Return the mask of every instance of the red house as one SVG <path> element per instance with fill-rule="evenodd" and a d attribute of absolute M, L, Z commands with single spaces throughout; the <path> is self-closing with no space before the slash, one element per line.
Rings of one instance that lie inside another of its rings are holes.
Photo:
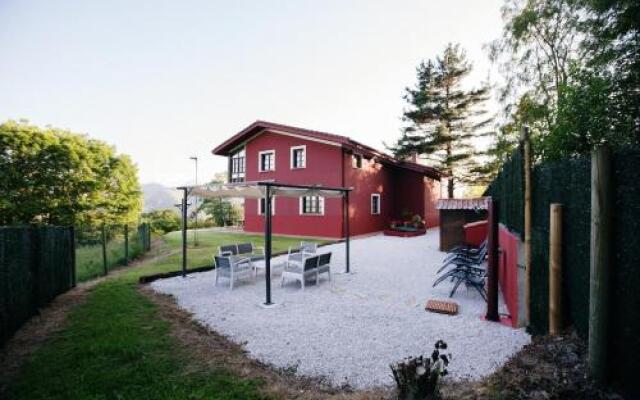
<path fill-rule="evenodd" d="M 351 187 L 349 217 L 351 235 L 359 235 L 382 231 L 389 227 L 390 222 L 408 213 L 422 216 L 428 227 L 439 226 L 439 214 L 435 207 L 436 201 L 440 198 L 442 173 L 432 168 L 412 162 L 397 159 L 343 136 L 262 121 L 256 121 L 215 148 L 213 154 L 229 157 L 229 182 L 249 182 L 265 180 L 273 180 L 281 183 Z M 273 198 L 273 232 L 278 234 L 337 238 L 344 237 L 342 200 L 310 196 L 301 198 Z M 244 205 L 245 232 L 263 232 L 264 202 L 246 198 Z"/>

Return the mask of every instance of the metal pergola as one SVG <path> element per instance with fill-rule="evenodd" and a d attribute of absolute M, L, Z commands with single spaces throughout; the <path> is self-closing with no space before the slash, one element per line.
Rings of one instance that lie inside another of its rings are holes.
<path fill-rule="evenodd" d="M 271 295 L 271 266 L 272 244 L 272 196 L 289 197 L 318 196 L 333 198 L 343 198 L 343 226 L 345 238 L 346 260 L 346 273 L 350 273 L 350 248 L 349 211 L 349 192 L 353 189 L 340 187 L 331 187 L 319 185 L 301 185 L 280 183 L 273 181 L 259 181 L 257 182 L 248 182 L 224 184 L 220 185 L 182 186 L 176 189 L 183 191 L 182 208 L 182 276 L 186 278 L 187 272 L 187 198 L 191 193 L 201 198 L 248 198 L 259 199 L 264 198 L 265 202 L 264 244 L 265 254 L 265 306 L 273 305 Z"/>

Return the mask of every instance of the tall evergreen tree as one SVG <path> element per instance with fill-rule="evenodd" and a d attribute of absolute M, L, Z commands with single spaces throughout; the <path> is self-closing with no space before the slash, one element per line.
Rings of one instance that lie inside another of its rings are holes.
<path fill-rule="evenodd" d="M 462 88 L 462 81 L 472 70 L 471 64 L 467 62 L 465 53 L 458 44 L 449 44 L 445 49 L 442 56 L 432 60 L 423 61 L 417 68 L 417 85 L 413 88 L 407 88 L 404 97 L 409 107 L 403 112 L 403 120 L 409 123 L 403 131 L 401 138 L 390 148 L 397 157 L 405 157 L 412 154 L 417 154 L 427 159 L 431 165 L 448 174 L 448 195 L 453 198 L 455 181 L 467 182 L 474 179 L 474 172 L 477 168 L 476 161 L 476 152 L 473 139 L 477 137 L 490 134 L 490 132 L 483 132 L 489 125 L 492 119 L 486 117 L 486 111 L 482 106 L 489 97 L 489 87 L 485 85 L 478 89 L 466 90 Z"/>

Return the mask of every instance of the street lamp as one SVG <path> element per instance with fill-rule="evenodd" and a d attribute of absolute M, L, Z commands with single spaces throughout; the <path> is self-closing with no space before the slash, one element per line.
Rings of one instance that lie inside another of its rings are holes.
<path fill-rule="evenodd" d="M 198 246 L 197 232 L 198 226 L 198 200 L 197 196 L 194 196 L 195 212 L 195 216 L 194 237 L 194 247 Z M 198 183 L 198 158 L 197 156 L 193 156 L 188 158 L 192 159 L 191 160 L 195 161 L 195 184 L 197 187 Z"/>

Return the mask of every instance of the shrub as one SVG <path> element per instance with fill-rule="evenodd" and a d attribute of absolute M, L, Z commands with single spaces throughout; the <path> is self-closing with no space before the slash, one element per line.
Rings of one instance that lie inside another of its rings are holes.
<path fill-rule="evenodd" d="M 155 210 L 142 215 L 143 219 L 149 222 L 151 228 L 154 233 L 163 234 L 173 231 L 179 230 L 181 226 L 181 218 L 171 209 L 164 209 L 162 210 Z"/>

